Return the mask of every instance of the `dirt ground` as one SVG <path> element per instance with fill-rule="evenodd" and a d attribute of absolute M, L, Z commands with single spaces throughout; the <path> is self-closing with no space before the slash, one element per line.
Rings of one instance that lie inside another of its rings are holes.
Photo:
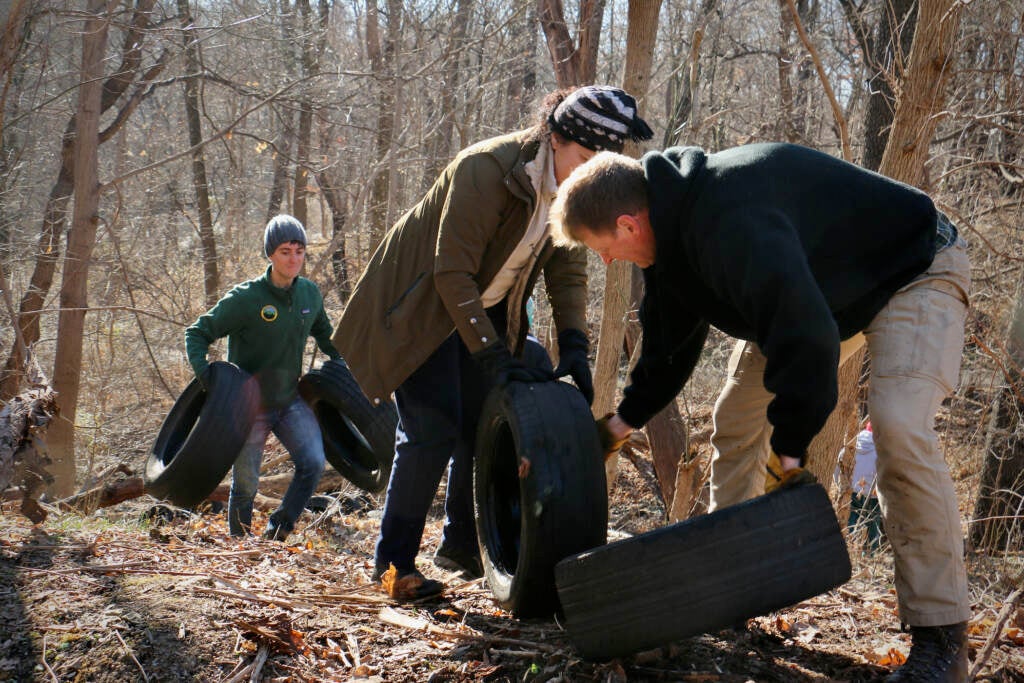
<path fill-rule="evenodd" d="M 866 557 L 854 551 L 854 579 L 839 589 L 739 627 L 681 641 L 626 658 L 604 662 L 582 661 L 557 620 L 519 621 L 497 606 L 483 581 L 463 582 L 429 561 L 440 534 L 440 519 L 431 518 L 419 562 L 427 575 L 445 581 L 449 588 L 443 599 L 421 604 L 395 604 L 369 580 L 381 501 L 345 492 L 326 511 L 304 518 L 305 525 L 285 543 L 229 537 L 223 514 L 189 515 L 156 507 L 148 496 L 89 515 L 54 514 L 42 525 L 34 526 L 7 503 L 0 518 L 0 681 L 537 681 L 877 681 L 907 654 L 909 637 L 899 631 L 888 554 Z M 971 627 L 972 661 L 983 660 L 978 681 L 1024 681 L 1024 610 L 1000 611 L 1018 569 L 1005 559 L 971 561 L 972 589 L 977 603 Z M 612 535 L 644 532 L 662 524 L 663 511 L 638 468 L 624 462 L 611 504 Z"/>

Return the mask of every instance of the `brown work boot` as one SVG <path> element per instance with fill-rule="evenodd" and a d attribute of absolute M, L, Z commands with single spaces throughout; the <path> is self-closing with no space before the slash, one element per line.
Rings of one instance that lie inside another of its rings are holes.
<path fill-rule="evenodd" d="M 911 627 L 912 645 L 907 662 L 885 679 L 885 683 L 966 683 L 968 679 L 968 649 L 966 621 L 952 625 L 931 627 Z"/>

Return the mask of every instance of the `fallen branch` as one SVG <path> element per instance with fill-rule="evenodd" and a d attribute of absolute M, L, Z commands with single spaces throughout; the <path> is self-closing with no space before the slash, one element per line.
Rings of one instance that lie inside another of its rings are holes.
<path fill-rule="evenodd" d="M 1024 588 L 1016 588 L 1007 598 L 994 624 L 986 642 L 976 658 L 968 680 L 974 680 L 978 675 L 989 659 L 996 643 L 1002 635 L 1003 627 L 1009 617 L 1016 609 L 1021 599 Z M 1024 572 L 1016 578 L 1016 585 L 1021 586 L 1024 581 Z"/>
<path fill-rule="evenodd" d="M 139 497 L 145 493 L 143 479 L 139 477 L 130 477 L 130 478 L 104 484 L 56 502 L 57 506 L 61 508 L 76 510 L 84 514 L 90 514 L 100 508 L 112 506 L 121 502 Z"/>

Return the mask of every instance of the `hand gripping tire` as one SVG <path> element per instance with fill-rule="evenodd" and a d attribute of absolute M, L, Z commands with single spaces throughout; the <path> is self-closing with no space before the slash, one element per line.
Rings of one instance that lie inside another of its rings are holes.
<path fill-rule="evenodd" d="M 167 500 L 181 507 L 193 507 L 207 498 L 230 470 L 250 433 L 258 410 L 259 388 L 254 378 L 231 363 L 217 361 L 210 364 L 205 377 L 208 390 L 204 390 L 198 379 L 193 379 L 175 402 L 160 429 L 146 463 L 144 478 L 146 492 L 155 497 Z"/>
<path fill-rule="evenodd" d="M 785 489 L 562 560 L 556 568 L 557 584 L 570 639 L 586 659 L 605 659 L 626 655 L 698 634 L 719 630 L 754 616 L 766 614 L 834 588 L 850 579 L 851 567 L 845 543 L 828 496 L 818 483 Z"/>
<path fill-rule="evenodd" d="M 602 454 L 594 421 L 583 395 L 568 383 L 554 381 L 543 383 L 512 383 L 506 389 L 493 389 L 484 403 L 477 435 L 474 469 L 474 499 L 478 537 L 486 580 L 499 604 L 519 617 L 548 617 L 560 610 L 553 571 L 558 560 L 606 542 L 608 511 L 606 485 Z"/>
<path fill-rule="evenodd" d="M 357 487 L 371 493 L 379 492 L 387 485 L 394 456 L 395 433 L 398 419 L 395 405 L 389 401 L 377 406 L 372 405 L 362 392 L 351 372 L 343 360 L 328 360 L 320 368 L 312 370 L 301 378 L 298 385 L 299 393 L 313 409 L 321 428 L 326 459 L 339 472 Z"/>

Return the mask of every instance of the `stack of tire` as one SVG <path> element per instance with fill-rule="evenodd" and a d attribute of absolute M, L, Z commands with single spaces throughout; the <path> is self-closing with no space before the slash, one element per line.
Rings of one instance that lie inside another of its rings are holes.
<path fill-rule="evenodd" d="M 259 391 L 255 379 L 233 364 L 219 361 L 211 363 L 204 378 L 205 388 L 195 378 L 182 392 L 165 419 L 147 459 L 144 477 L 147 493 L 182 507 L 193 507 L 206 500 L 230 470 L 253 426 L 258 409 Z M 328 462 L 357 487 L 376 494 L 386 486 L 390 472 L 397 415 L 393 403 L 372 406 L 362 393 L 347 366 L 340 360 L 330 360 L 300 378 L 299 393 L 310 405 L 319 420 Z"/>

